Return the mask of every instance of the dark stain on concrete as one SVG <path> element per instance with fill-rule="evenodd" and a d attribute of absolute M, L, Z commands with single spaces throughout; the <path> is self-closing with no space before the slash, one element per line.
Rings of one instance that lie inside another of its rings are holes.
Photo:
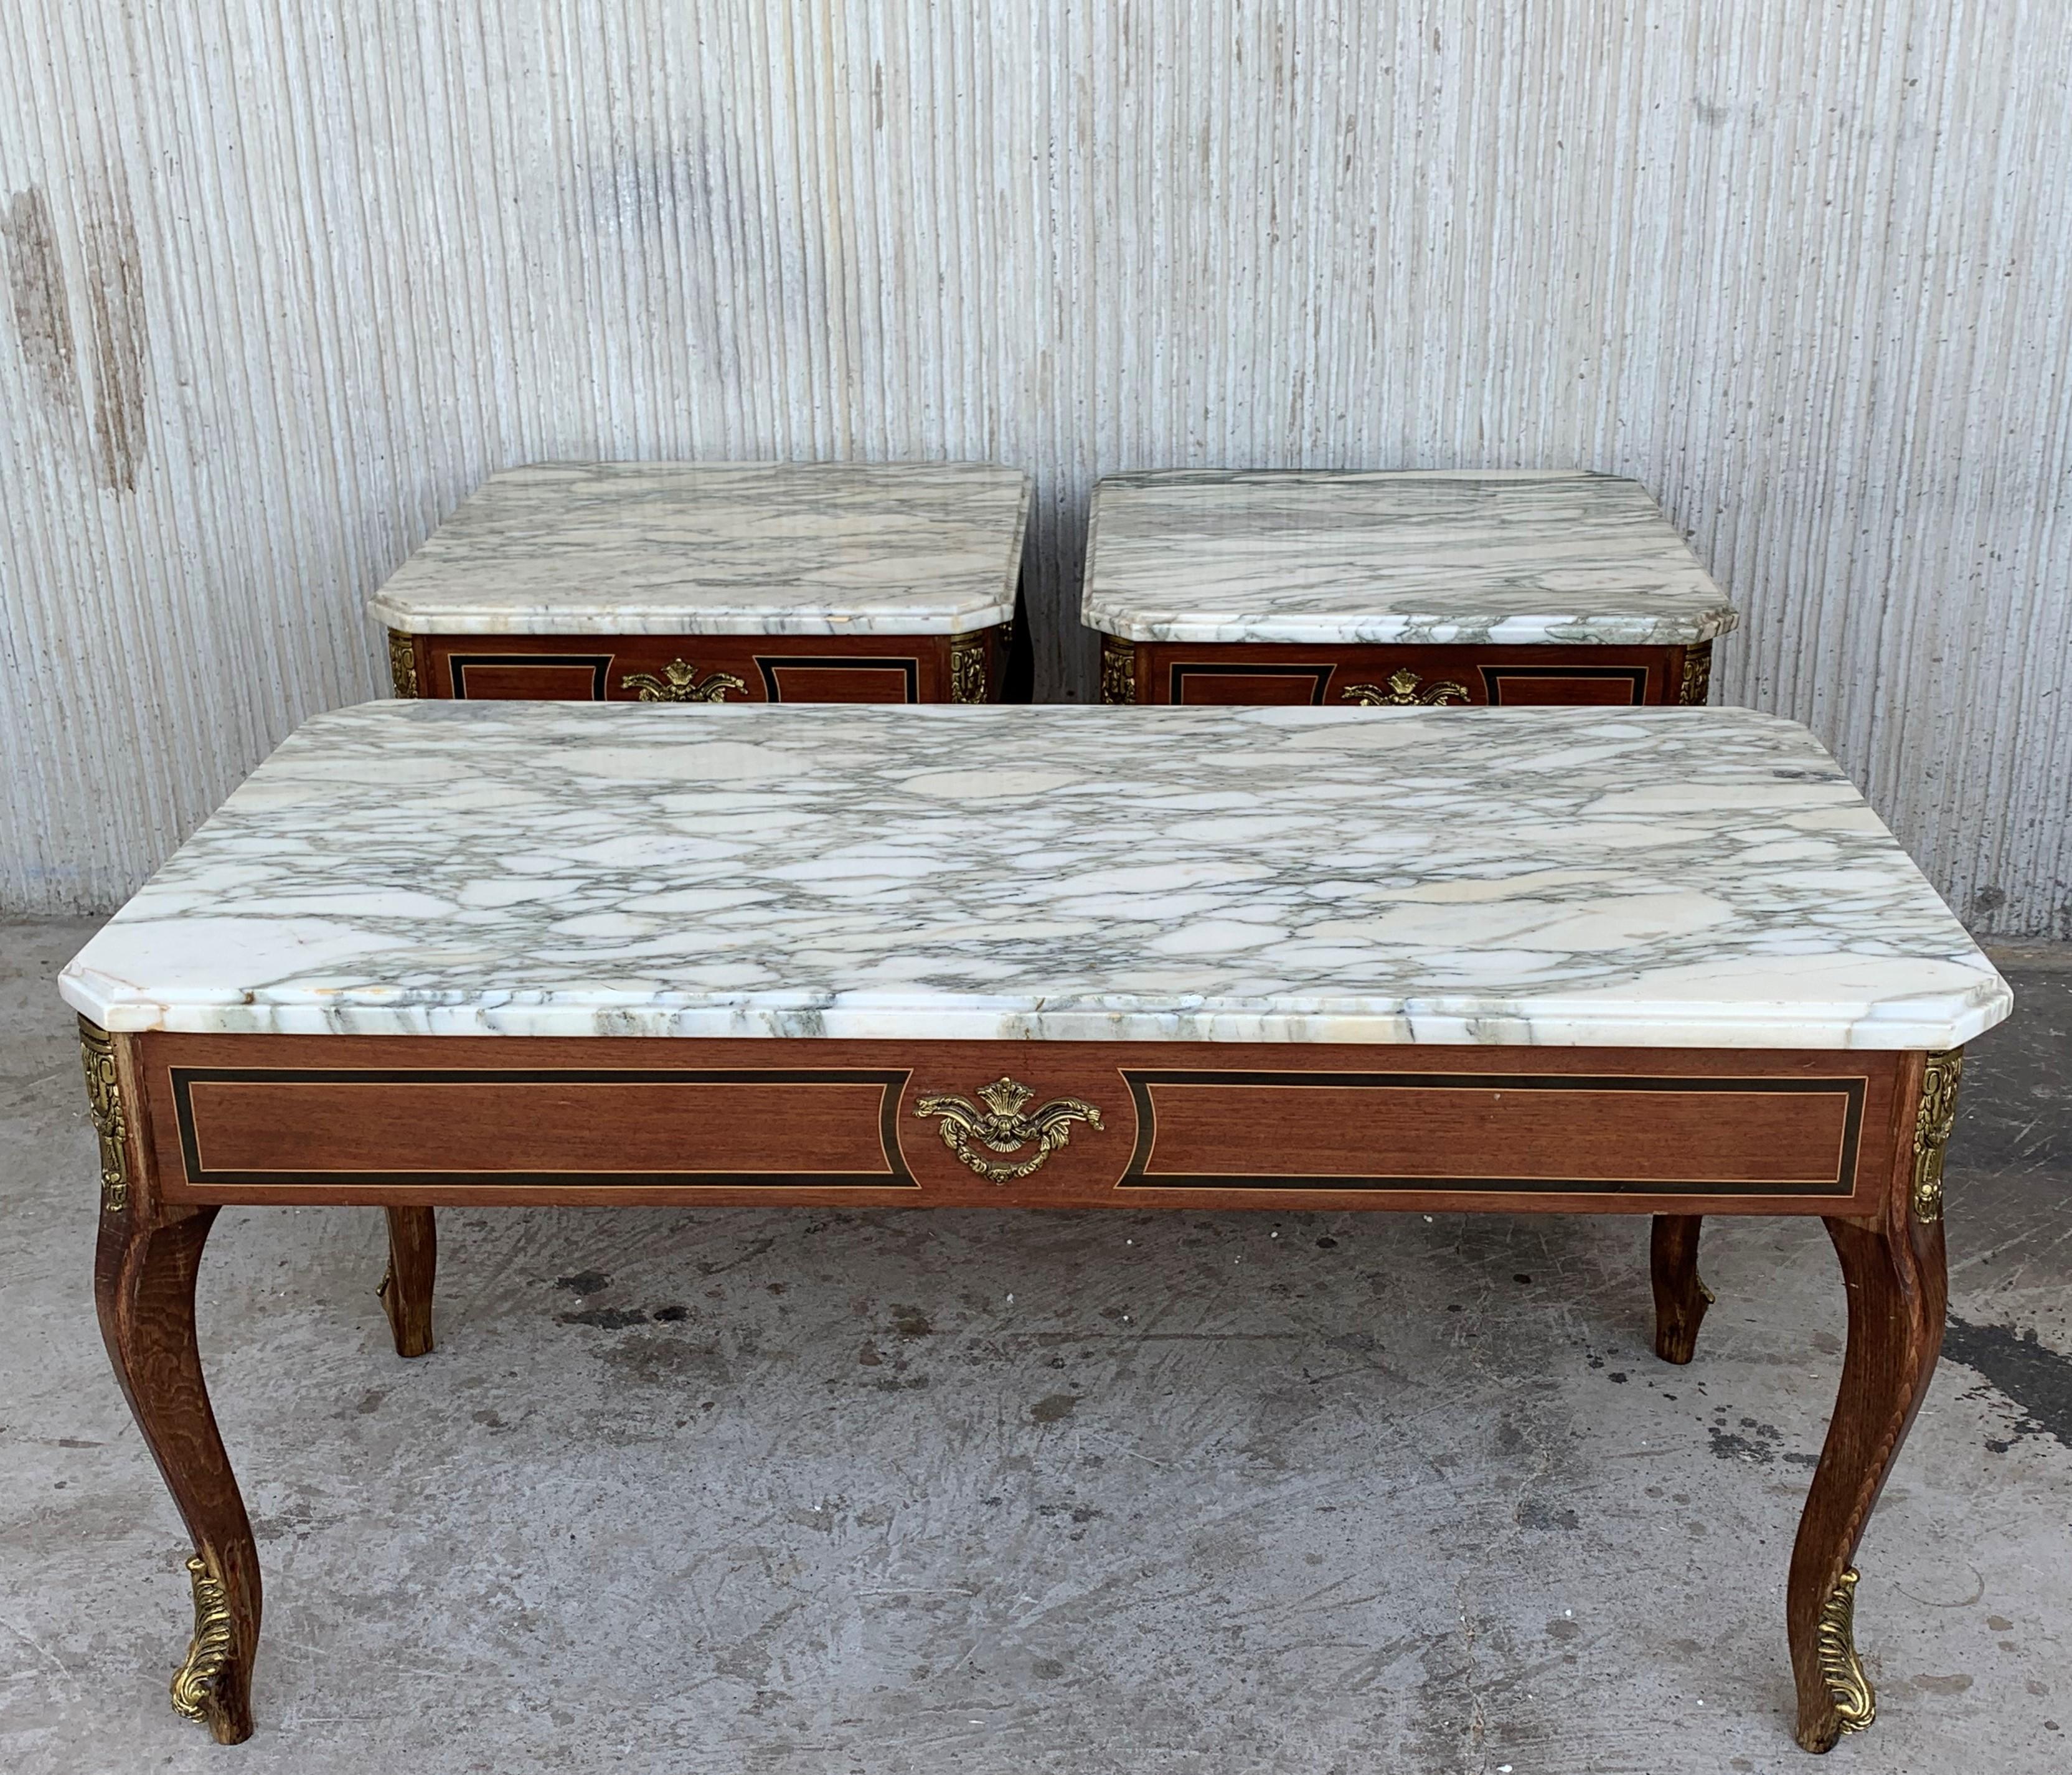
<path fill-rule="evenodd" d="M 80 396 L 76 373 L 76 347 L 51 216 L 47 198 L 40 187 L 33 186 L 13 195 L 0 218 L 0 239 L 5 241 L 9 292 L 22 351 L 51 416 L 68 426 L 78 412 Z"/>
<path fill-rule="evenodd" d="M 1046 1424 L 1059 1421 L 1071 1415 L 1079 1402 L 1077 1396 L 1069 1394 L 1054 1394 L 1043 1398 L 1031 1407 L 1030 1415 L 1032 1422 L 1040 1424 Z"/>
<path fill-rule="evenodd" d="M 134 491 L 147 449 L 146 401 L 146 327 L 140 247 L 125 178 L 119 165 L 110 164 L 88 192 L 85 221 L 85 254 L 88 281 L 88 306 L 93 359 L 93 434 L 97 471 L 102 487 L 116 491 Z"/>
<path fill-rule="evenodd" d="M 689 1383 L 723 1383 L 729 1370 L 726 1357 L 717 1343 L 687 1339 L 678 1334 L 634 1332 L 598 1347 L 599 1357 L 624 1379 L 637 1384 L 668 1388 L 674 1398 L 688 1391 Z"/>
<path fill-rule="evenodd" d="M 1810 1469 L 1817 1465 L 1817 1457 L 1782 1448 L 1782 1433 L 1776 1426 L 1745 1416 L 1739 1418 L 1737 1429 L 1727 1428 L 1725 1408 L 1715 1408 L 1715 1423 L 1707 1427 L 1710 1450 L 1716 1458 L 1730 1461 L 1739 1460 L 1767 1467 L 1782 1460 L 1786 1465 Z"/>
<path fill-rule="evenodd" d="M 2007 1452 L 2016 1440 L 2031 1436 L 2049 1436 L 2072 1448 L 2072 1357 L 2041 1344 L 2035 1329 L 2020 1333 L 2010 1326 L 1974 1324 L 1953 1315 L 1947 1319 L 1942 1353 L 1946 1358 L 1971 1368 L 2016 1407 L 2019 1413 L 2011 1439 L 1988 1439 L 1988 1447 L 1996 1452 Z"/>
<path fill-rule="evenodd" d="M 1968 1674 L 1959 1674 L 1946 1675 L 1917 1674 L 1909 1679 L 1912 1687 L 1924 1692 L 1944 1696 L 1959 1695 L 1973 1687 L 1974 1678 Z"/>
<path fill-rule="evenodd" d="M 1711 1452 L 1716 1458 L 1725 1460 L 1743 1460 L 1766 1465 L 1771 1457 L 1773 1451 L 1770 1446 L 1733 1432 L 1716 1425 L 1708 1428 Z"/>
<path fill-rule="evenodd" d="M 1520 1526 L 1528 1529 L 1544 1531 L 1552 1530 L 1576 1531 L 1580 1529 L 1580 1518 L 1573 1509 L 1554 1507 L 1540 1498 L 1527 1498 L 1519 1507 L 1517 1520 Z"/>
<path fill-rule="evenodd" d="M 597 1308 L 557 1316 L 557 1322 L 565 1325 L 579 1325 L 607 1329 L 619 1329 L 648 1321 L 647 1313 L 634 1309 Z"/>

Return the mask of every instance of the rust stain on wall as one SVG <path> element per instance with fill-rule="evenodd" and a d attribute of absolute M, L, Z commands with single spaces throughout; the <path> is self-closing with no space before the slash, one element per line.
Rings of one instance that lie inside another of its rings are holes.
<path fill-rule="evenodd" d="M 6 269 L 9 292 L 22 352 L 47 407 L 54 417 L 68 424 L 79 407 L 76 343 L 49 205 L 42 187 L 34 186 L 13 195 L 0 217 L 0 236 L 6 243 Z"/>
<path fill-rule="evenodd" d="M 88 194 L 86 254 L 90 282 L 88 300 L 93 355 L 93 431 L 97 472 L 102 487 L 120 491 L 134 491 L 146 447 L 145 399 L 145 327 L 138 237 L 124 174 L 112 165 Z"/>

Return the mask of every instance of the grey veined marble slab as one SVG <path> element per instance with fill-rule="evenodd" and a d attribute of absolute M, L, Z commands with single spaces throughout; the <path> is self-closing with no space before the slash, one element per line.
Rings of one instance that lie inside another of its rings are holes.
<path fill-rule="evenodd" d="M 427 701 L 372 704 L 317 717 L 294 733 L 65 970 L 67 1000 L 109 1029 L 235 1032 L 1100 1038 L 1936 1049 L 1963 1042 L 2007 1013 L 2008 989 L 1839 769 L 1804 728 L 1749 710 L 1104 709 L 1087 707 L 741 705 L 684 713 L 648 705 Z"/>
<path fill-rule="evenodd" d="M 985 628 L 1012 617 L 1029 494 L 1027 477 L 1001 466 L 960 463 L 540 463 L 492 475 L 370 600 L 370 614 L 388 628 L 417 634 L 948 634 Z"/>
<path fill-rule="evenodd" d="M 1083 595 L 1083 618 L 1093 628 L 1130 640 L 1212 643 L 1694 645 L 1733 628 L 1737 614 L 1646 491 L 1634 481 L 1581 471 L 1336 473 L 1185 470 L 1110 476 L 1096 486 Z"/>

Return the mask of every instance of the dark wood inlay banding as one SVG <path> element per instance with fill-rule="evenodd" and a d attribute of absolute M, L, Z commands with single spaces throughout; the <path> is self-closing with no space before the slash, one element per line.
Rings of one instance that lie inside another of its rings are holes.
<path fill-rule="evenodd" d="M 169 1077 L 186 1181 L 192 1188 L 364 1184 L 390 1178 L 416 1185 L 529 1187 L 631 1185 L 808 1189 L 919 1188 L 900 1152 L 895 1117 L 909 1072 L 902 1069 L 504 1069 L 253 1068 L 173 1066 Z"/>
<path fill-rule="evenodd" d="M 452 696 L 462 700 L 549 699 L 605 701 L 612 653 L 553 653 L 525 654 L 500 652 L 479 654 L 450 653 L 447 662 Z"/>
<path fill-rule="evenodd" d="M 1137 1144 L 1119 1189 L 1428 1192 L 1435 1189 L 1506 1193 L 1848 1198 L 1854 1194 L 1865 1089 L 1864 1079 L 1693 1078 L 1622 1075 L 1123 1070 L 1137 1109 Z M 1237 1128 L 1271 1129 L 1233 1161 L 1232 1131 Z M 1644 1109 L 1646 1138 L 1636 1138 L 1638 1122 L 1626 1108 Z"/>

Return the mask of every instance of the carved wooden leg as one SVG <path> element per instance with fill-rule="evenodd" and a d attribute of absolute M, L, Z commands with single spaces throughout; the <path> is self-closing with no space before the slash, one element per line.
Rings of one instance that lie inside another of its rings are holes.
<path fill-rule="evenodd" d="M 423 1356 L 433 1350 L 432 1305 L 436 1268 L 435 1211 L 428 1207 L 391 1207 L 386 1210 L 389 1251 L 388 1264 L 378 1293 L 391 1326 L 396 1354 L 405 1358 Z"/>
<path fill-rule="evenodd" d="M 1696 1262 L 1702 1217 L 1657 1215 L 1653 1219 L 1651 1251 L 1653 1288 L 1656 1313 L 1655 1351 L 1661 1360 L 1681 1366 L 1692 1361 L 1696 1335 L 1708 1307 L 1716 1298 L 1700 1278 Z"/>
<path fill-rule="evenodd" d="M 1889 1217 L 1876 1222 L 1830 1218 L 1825 1222 L 1840 1259 L 1848 1303 L 1848 1344 L 1837 1401 L 1794 1544 L 1786 1595 L 1788 1626 L 1799 1700 L 1798 1742 L 1809 1752 L 1827 1752 L 1843 1732 L 1861 1730 L 1875 1718 L 1875 1697 L 1857 1658 L 1853 1640 L 1854 1553 L 1865 1524 L 1925 1393 L 1941 1346 L 1947 1293 L 1943 1232 L 1940 1220 L 1921 1221 L 1902 1198 Z"/>
<path fill-rule="evenodd" d="M 194 1594 L 196 1629 L 185 1661 L 172 1681 L 172 1703 L 177 1712 L 206 1724 L 219 1743 L 240 1743 L 252 1733 L 250 1680 L 262 1613 L 261 1576 L 250 1524 L 216 1424 L 198 1355 L 194 1319 L 195 1281 L 202 1252 L 217 1210 L 213 1207 L 143 1212 L 131 1206 L 101 1214 L 95 1278 L 97 1309 L 106 1348 L 134 1418 L 188 1528 L 196 1553 L 187 1563 Z"/>

